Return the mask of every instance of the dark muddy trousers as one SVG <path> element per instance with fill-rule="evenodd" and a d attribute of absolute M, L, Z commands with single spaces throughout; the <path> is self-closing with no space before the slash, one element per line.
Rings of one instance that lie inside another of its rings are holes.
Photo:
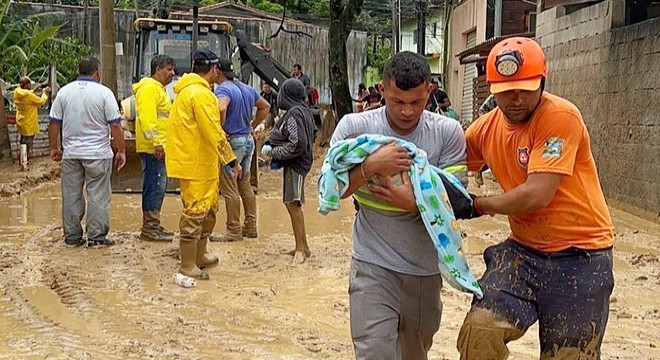
<path fill-rule="evenodd" d="M 110 183 L 113 159 L 100 159 L 96 160 L 78 159 L 63 159 L 61 167 L 62 208 L 64 236 L 68 243 L 74 243 L 84 237 L 81 222 L 87 212 L 86 225 L 87 240 L 105 240 L 109 231 L 110 221 L 110 208 L 111 192 Z M 82 190 L 86 189 L 86 200 Z"/>
<path fill-rule="evenodd" d="M 508 240 L 500 244 L 487 248 L 483 255 L 488 268 L 479 283 L 484 291 L 484 298 L 480 300 L 475 299 L 460 331 L 457 347 L 463 360 L 492 360 L 506 359 L 509 354 L 506 344 L 521 337 L 532 324 L 539 320 L 539 335 L 542 359 L 576 359 L 585 360 L 600 359 L 600 349 L 608 318 L 609 300 L 614 284 L 612 269 L 612 249 L 584 250 L 573 248 L 554 253 L 539 252 L 521 245 L 513 240 Z"/>
<path fill-rule="evenodd" d="M 398 273 L 372 264 L 353 259 L 351 265 L 349 283 L 350 315 L 351 331 L 356 360 L 426 360 L 433 341 L 433 336 L 439 329 L 442 307 L 440 299 L 440 290 L 442 283 L 440 275 L 430 276 L 417 276 Z"/>

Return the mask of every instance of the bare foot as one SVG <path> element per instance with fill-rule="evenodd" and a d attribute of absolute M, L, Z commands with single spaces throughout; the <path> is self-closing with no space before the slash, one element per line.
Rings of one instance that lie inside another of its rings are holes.
<path fill-rule="evenodd" d="M 311 251 L 308 249 L 310 248 L 306 248 L 302 250 L 299 250 L 295 249 L 287 252 L 285 254 L 290 256 L 294 256 L 299 252 L 300 252 L 304 253 L 305 257 L 309 258 L 311 255 Z"/>
<path fill-rule="evenodd" d="M 306 261 L 308 256 L 302 251 L 296 251 L 294 255 L 293 262 L 295 264 L 302 264 Z"/>

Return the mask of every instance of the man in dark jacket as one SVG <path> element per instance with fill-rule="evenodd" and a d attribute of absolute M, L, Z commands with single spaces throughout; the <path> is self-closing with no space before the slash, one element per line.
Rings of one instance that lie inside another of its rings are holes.
<path fill-rule="evenodd" d="M 294 256 L 294 262 L 302 265 L 311 254 L 306 239 L 304 219 L 302 208 L 304 201 L 304 183 L 305 177 L 312 167 L 313 155 L 312 149 L 316 130 L 311 110 L 305 104 L 306 95 L 305 87 L 302 82 L 296 79 L 288 79 L 283 83 L 278 96 L 278 107 L 286 111 L 285 115 L 276 122 L 275 127 L 268 140 L 261 150 L 263 155 L 269 155 L 275 160 L 283 165 L 283 180 L 284 186 L 283 199 L 290 216 L 296 242 L 296 247 L 290 254 Z"/>

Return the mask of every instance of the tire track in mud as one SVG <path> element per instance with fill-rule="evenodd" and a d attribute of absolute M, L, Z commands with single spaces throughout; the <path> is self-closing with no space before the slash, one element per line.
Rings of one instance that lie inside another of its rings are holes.
<path fill-rule="evenodd" d="M 1 250 L 1 258 L 6 259 L 12 259 L 9 264 L 4 259 L 2 279 L 6 281 L 3 285 L 5 298 L 9 300 L 8 306 L 2 306 L 2 316 L 12 322 L 11 331 L 6 332 L 7 344 L 11 344 L 11 349 L 22 356 L 49 356 L 55 353 L 64 353 L 75 358 L 83 358 L 89 355 L 87 349 L 89 341 L 83 342 L 82 336 L 58 323 L 43 313 L 35 303 L 30 301 L 26 289 L 41 285 L 41 270 L 48 259 L 39 252 L 40 246 L 36 239 L 50 238 L 51 229 L 43 228 L 35 233 L 27 236 L 30 240 L 14 251 Z"/>

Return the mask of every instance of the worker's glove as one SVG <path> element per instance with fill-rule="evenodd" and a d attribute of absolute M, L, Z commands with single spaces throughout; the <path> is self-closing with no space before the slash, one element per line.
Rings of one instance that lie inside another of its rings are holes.
<path fill-rule="evenodd" d="M 471 196 L 472 200 L 471 212 L 467 218 L 465 219 L 469 219 L 481 217 L 484 214 L 478 205 L 478 200 L 479 202 L 480 197 L 476 195 L 470 193 L 469 195 Z"/>
<path fill-rule="evenodd" d="M 265 156 L 269 156 L 271 154 L 272 150 L 272 146 L 268 144 L 266 144 L 262 146 L 261 150 L 261 154 Z"/>
<path fill-rule="evenodd" d="M 447 177 L 441 174 L 440 177 L 446 190 L 447 196 L 451 205 L 454 215 L 456 219 L 472 219 L 481 216 L 474 208 L 474 200 L 476 196 L 472 194 L 468 198 L 464 192 L 459 190 Z"/>

